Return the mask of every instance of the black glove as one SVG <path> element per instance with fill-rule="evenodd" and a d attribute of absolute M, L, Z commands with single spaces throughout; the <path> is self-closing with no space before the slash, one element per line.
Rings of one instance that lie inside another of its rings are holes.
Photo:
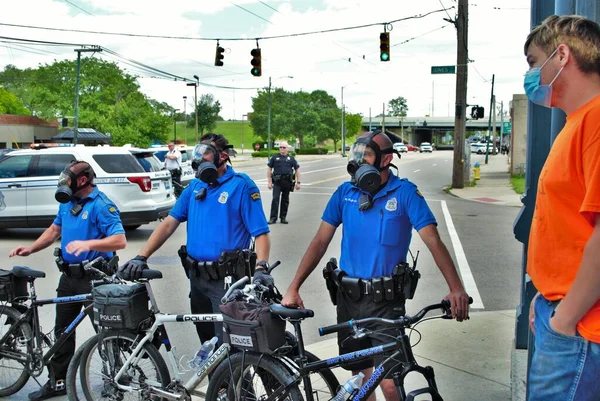
<path fill-rule="evenodd" d="M 143 270 L 148 269 L 147 260 L 146 256 L 137 255 L 136 257 L 128 261 L 123 265 L 119 267 L 118 272 L 119 277 L 125 280 L 129 281 L 138 280 L 142 275 Z"/>
<path fill-rule="evenodd" d="M 273 278 L 266 270 L 262 269 L 257 269 L 254 274 L 253 279 L 253 283 L 256 284 L 260 284 L 267 287 L 271 288 L 274 287 L 274 280 Z"/>

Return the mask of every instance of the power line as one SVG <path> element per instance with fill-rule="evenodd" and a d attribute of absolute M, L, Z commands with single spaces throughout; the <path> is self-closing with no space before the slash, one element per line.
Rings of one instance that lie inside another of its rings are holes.
<path fill-rule="evenodd" d="M 45 30 L 53 31 L 81 33 L 119 36 L 152 38 L 176 40 L 190 40 L 213 41 L 219 40 L 226 41 L 249 41 L 286 38 L 320 34 L 327 33 L 350 30 L 360 29 L 369 27 L 382 25 L 386 26 L 394 23 L 412 19 L 419 19 L 424 18 L 432 14 L 440 12 L 444 12 L 448 9 L 439 9 L 422 14 L 418 14 L 389 21 L 337 28 L 281 35 L 277 35 L 253 38 L 216 38 L 190 37 L 176 36 L 137 34 L 118 32 L 94 31 L 63 28 L 57 28 L 18 24 L 0 23 L 0 26 L 4 26 L 21 28 Z M 454 6 L 448 8 L 453 10 Z"/>
<path fill-rule="evenodd" d="M 231 4 L 254 16 L 258 18 L 271 24 L 272 24 L 272 22 L 266 19 L 255 13 L 254 13 L 247 9 L 243 7 L 232 2 L 231 3 Z"/>
<path fill-rule="evenodd" d="M 62 0 L 74 7 L 87 14 L 91 16 L 95 16 L 93 14 L 84 9 L 79 6 L 68 0 Z"/>
<path fill-rule="evenodd" d="M 280 11 L 272 7 L 264 2 L 259 0 L 259 4 L 260 3 L 274 11 L 276 11 L 278 13 L 283 14 Z"/>

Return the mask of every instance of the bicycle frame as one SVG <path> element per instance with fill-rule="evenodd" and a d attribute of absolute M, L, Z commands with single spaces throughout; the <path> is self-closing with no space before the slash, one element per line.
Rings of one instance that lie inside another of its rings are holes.
<path fill-rule="evenodd" d="M 178 362 L 176 358 L 164 325 L 166 323 L 198 323 L 202 322 L 207 323 L 222 322 L 224 317 L 220 314 L 173 314 L 161 313 L 158 308 L 152 289 L 149 282 L 145 280 L 144 284 L 146 287 L 155 318 L 153 325 L 145 331 L 145 335 L 141 338 L 123 365 L 114 377 L 113 380 L 116 386 L 121 390 L 129 392 L 144 391 L 141 389 L 137 389 L 130 386 L 120 384 L 119 380 L 122 376 L 132 364 L 137 364 L 141 358 L 140 353 L 145 343 L 152 341 L 156 332 L 159 331 L 161 338 L 166 350 L 170 364 L 174 373 L 174 380 L 181 381 L 181 373 L 178 368 Z M 184 384 L 184 388 L 193 395 L 198 395 L 203 396 L 204 394 L 194 391 L 197 385 L 229 355 L 230 348 L 229 344 L 222 344 L 207 360 L 203 362 L 198 371 Z M 157 394 L 168 398 L 168 393 L 158 388 L 151 389 Z"/>
<path fill-rule="evenodd" d="M 299 320 L 290 320 L 294 327 L 298 341 L 298 350 L 300 358 L 298 360 L 298 369 L 296 380 L 282 388 L 278 389 L 264 401 L 277 400 L 280 395 L 287 392 L 287 388 L 296 383 L 300 377 L 303 381 L 307 401 L 314 401 L 311 382 L 310 384 L 309 374 L 323 370 L 338 367 L 345 363 L 362 361 L 372 358 L 373 356 L 391 354 L 375 368 L 370 378 L 361 387 L 352 400 L 357 401 L 366 400 L 376 389 L 384 378 L 399 365 L 403 365 L 401 371 L 393 373 L 392 377 L 397 388 L 401 401 L 412 401 L 418 394 L 431 394 L 433 401 L 443 401 L 438 391 L 432 366 L 422 367 L 416 362 L 408 336 L 403 328 L 397 328 L 399 334 L 394 341 L 382 345 L 340 355 L 324 360 L 305 364 L 305 349 Z M 426 380 L 429 386 L 410 392 L 407 397 L 404 387 L 404 381 L 407 375 L 414 371 L 420 373 Z"/>
<path fill-rule="evenodd" d="M 41 326 L 39 322 L 39 317 L 38 308 L 42 305 L 82 302 L 91 300 L 91 294 L 83 294 L 74 296 L 58 297 L 38 300 L 33 282 L 30 282 L 30 294 L 28 298 L 21 298 L 31 300 L 31 305 L 27 307 L 27 310 L 19 317 L 18 321 L 14 322 L 4 335 L 0 340 L 0 344 L 4 344 L 7 339 L 18 327 L 21 322 L 26 322 L 31 323 L 32 327 L 33 335 L 32 341 L 28 341 L 28 350 L 33 362 L 37 362 L 39 357 L 42 352 L 43 342 L 45 338 L 50 347 L 46 353 L 41 357 L 42 367 L 46 366 L 57 351 L 72 334 L 74 330 L 81 322 L 92 307 L 91 303 L 82 310 L 79 314 L 56 340 L 53 344 L 44 333 L 41 332 Z M 4 356 L 17 361 L 26 366 L 30 358 L 28 356 L 22 357 L 15 355 L 6 355 L 0 349 L 0 356 Z M 40 365 L 37 363 L 31 365 L 33 366 Z M 35 369 L 28 369 L 32 371 Z"/>

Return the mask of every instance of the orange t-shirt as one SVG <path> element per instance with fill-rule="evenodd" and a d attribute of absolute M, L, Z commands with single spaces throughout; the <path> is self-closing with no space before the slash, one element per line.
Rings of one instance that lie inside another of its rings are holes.
<path fill-rule="evenodd" d="M 567 117 L 567 122 L 555 141 L 540 175 L 535 210 L 529 239 L 527 271 L 537 289 L 545 298 L 553 301 L 562 299 L 570 289 L 580 266 L 585 246 L 592 234 L 594 228 L 595 214 L 600 212 L 600 96 L 598 96 Z M 578 324 L 578 330 L 581 335 L 591 341 L 600 343 L 600 300 L 598 300 Z"/>

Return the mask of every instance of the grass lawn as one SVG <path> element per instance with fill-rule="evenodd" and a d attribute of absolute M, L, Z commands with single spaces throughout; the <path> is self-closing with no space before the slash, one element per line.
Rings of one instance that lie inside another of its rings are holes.
<path fill-rule="evenodd" d="M 511 176 L 511 183 L 515 191 L 519 194 L 523 194 L 525 189 L 525 177 L 523 177 L 518 175 L 515 175 Z"/>
<path fill-rule="evenodd" d="M 252 128 L 247 121 L 243 121 L 243 133 L 242 130 L 242 121 L 219 121 L 216 126 L 213 132 L 224 135 L 235 148 L 241 149 L 242 139 L 242 133 L 243 135 L 244 150 L 251 150 L 253 143 L 257 142 L 259 139 L 254 137 Z M 194 128 L 188 128 L 184 129 L 187 133 L 187 143 L 190 145 L 195 145 L 195 139 Z M 183 122 L 177 124 L 177 137 L 183 139 L 184 135 L 184 130 Z"/>

